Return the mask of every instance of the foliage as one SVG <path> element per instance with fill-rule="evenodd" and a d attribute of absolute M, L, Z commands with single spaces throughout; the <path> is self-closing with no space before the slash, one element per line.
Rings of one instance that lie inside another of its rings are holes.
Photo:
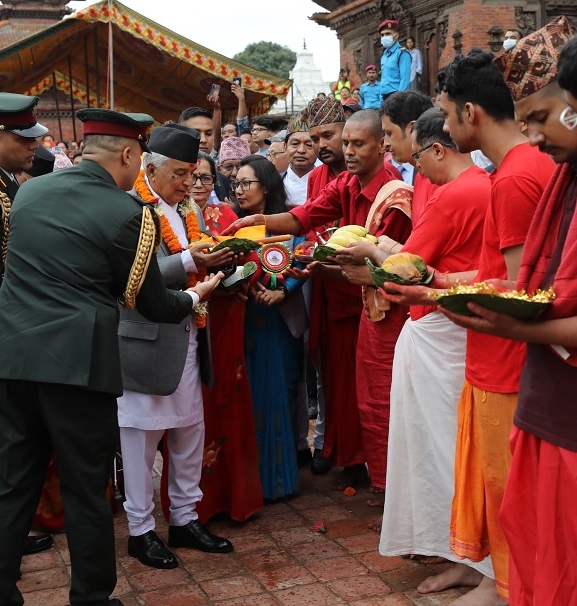
<path fill-rule="evenodd" d="M 273 42 L 262 41 L 250 44 L 241 52 L 236 54 L 233 59 L 243 63 L 257 70 L 262 71 L 283 78 L 289 78 L 289 73 L 295 65 L 296 61 L 296 53 L 287 47 Z"/>

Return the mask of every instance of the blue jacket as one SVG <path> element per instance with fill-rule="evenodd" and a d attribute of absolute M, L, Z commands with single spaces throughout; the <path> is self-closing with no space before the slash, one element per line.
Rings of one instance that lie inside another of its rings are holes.
<path fill-rule="evenodd" d="M 385 49 L 381 58 L 381 94 L 384 95 L 403 90 L 408 90 L 410 82 L 412 58 L 408 50 L 401 47 L 399 43 L 395 42 L 389 49 Z"/>
<path fill-rule="evenodd" d="M 360 98 L 361 102 L 360 104 L 363 109 L 371 108 L 374 109 L 379 109 L 382 103 L 381 83 L 376 80 L 372 87 L 369 82 L 365 82 L 360 88 Z"/>

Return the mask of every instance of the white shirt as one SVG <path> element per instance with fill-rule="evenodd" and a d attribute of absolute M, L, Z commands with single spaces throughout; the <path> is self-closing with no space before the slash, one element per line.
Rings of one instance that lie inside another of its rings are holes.
<path fill-rule="evenodd" d="M 289 165 L 283 181 L 287 195 L 287 205 L 293 207 L 293 206 L 302 205 L 306 202 L 307 198 L 308 179 L 311 171 L 306 174 L 302 177 L 297 176 Z"/>

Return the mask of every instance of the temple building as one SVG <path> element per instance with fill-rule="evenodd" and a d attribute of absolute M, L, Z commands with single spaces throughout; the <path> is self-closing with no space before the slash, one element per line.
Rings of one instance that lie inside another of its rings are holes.
<path fill-rule="evenodd" d="M 503 34 L 509 29 L 518 28 L 526 34 L 538 29 L 559 15 L 566 15 L 573 24 L 577 26 L 577 1 L 571 0 L 312 0 L 328 12 L 315 12 L 310 18 L 320 25 L 328 27 L 336 32 L 340 43 L 341 66 L 351 68 L 351 78 L 358 82 L 364 81 L 364 67 L 371 63 L 379 64 L 382 51 L 377 26 L 384 20 L 389 18 L 398 20 L 401 44 L 410 36 L 414 37 L 423 57 L 422 91 L 429 94 L 433 91 L 438 70 L 448 63 L 458 54 L 465 54 L 475 46 L 498 54 L 502 49 Z"/>

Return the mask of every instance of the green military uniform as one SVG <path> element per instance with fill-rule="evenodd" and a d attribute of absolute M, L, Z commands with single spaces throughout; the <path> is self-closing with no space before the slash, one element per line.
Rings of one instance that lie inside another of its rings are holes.
<path fill-rule="evenodd" d="M 118 188 L 111 174 L 92 160 L 84 160 L 79 166 L 34 179 L 22 185 L 11 208 L 10 237 L 4 281 L 0 293 L 0 605 L 10 606 L 24 603 L 17 587 L 21 549 L 35 513 L 48 462 L 53 448 L 60 476 L 72 570 L 70 605 L 106 605 L 116 582 L 113 523 L 106 489 L 118 440 L 116 396 L 123 392 L 117 338 L 118 298 L 122 297 L 138 246 L 144 205 Z M 154 254 L 135 304 L 143 315 L 153 321 L 177 322 L 191 313 L 192 299 L 188 293 L 165 290 Z M 152 124 L 150 116 L 136 118 L 103 110 L 84 110 L 78 114 L 91 134 L 107 134 L 128 136 L 131 124 Z M 107 119 L 113 127 L 106 130 Z"/>
<path fill-rule="evenodd" d="M 32 140 L 47 133 L 48 129 L 36 121 L 35 110 L 39 97 L 33 97 L 10 93 L 0 93 L 0 130 L 10 132 L 17 136 Z M 25 160 L 23 165 L 15 166 L 14 159 L 6 158 L 2 161 L 4 154 L 0 154 L 0 193 L 5 195 L 0 197 L 0 285 L 2 280 L 4 248 L 7 238 L 8 220 L 11 204 L 18 190 L 18 184 L 10 171 L 21 171 L 30 169 L 32 164 L 29 160 Z M 10 160 L 11 167 L 5 166 L 7 160 Z"/>

